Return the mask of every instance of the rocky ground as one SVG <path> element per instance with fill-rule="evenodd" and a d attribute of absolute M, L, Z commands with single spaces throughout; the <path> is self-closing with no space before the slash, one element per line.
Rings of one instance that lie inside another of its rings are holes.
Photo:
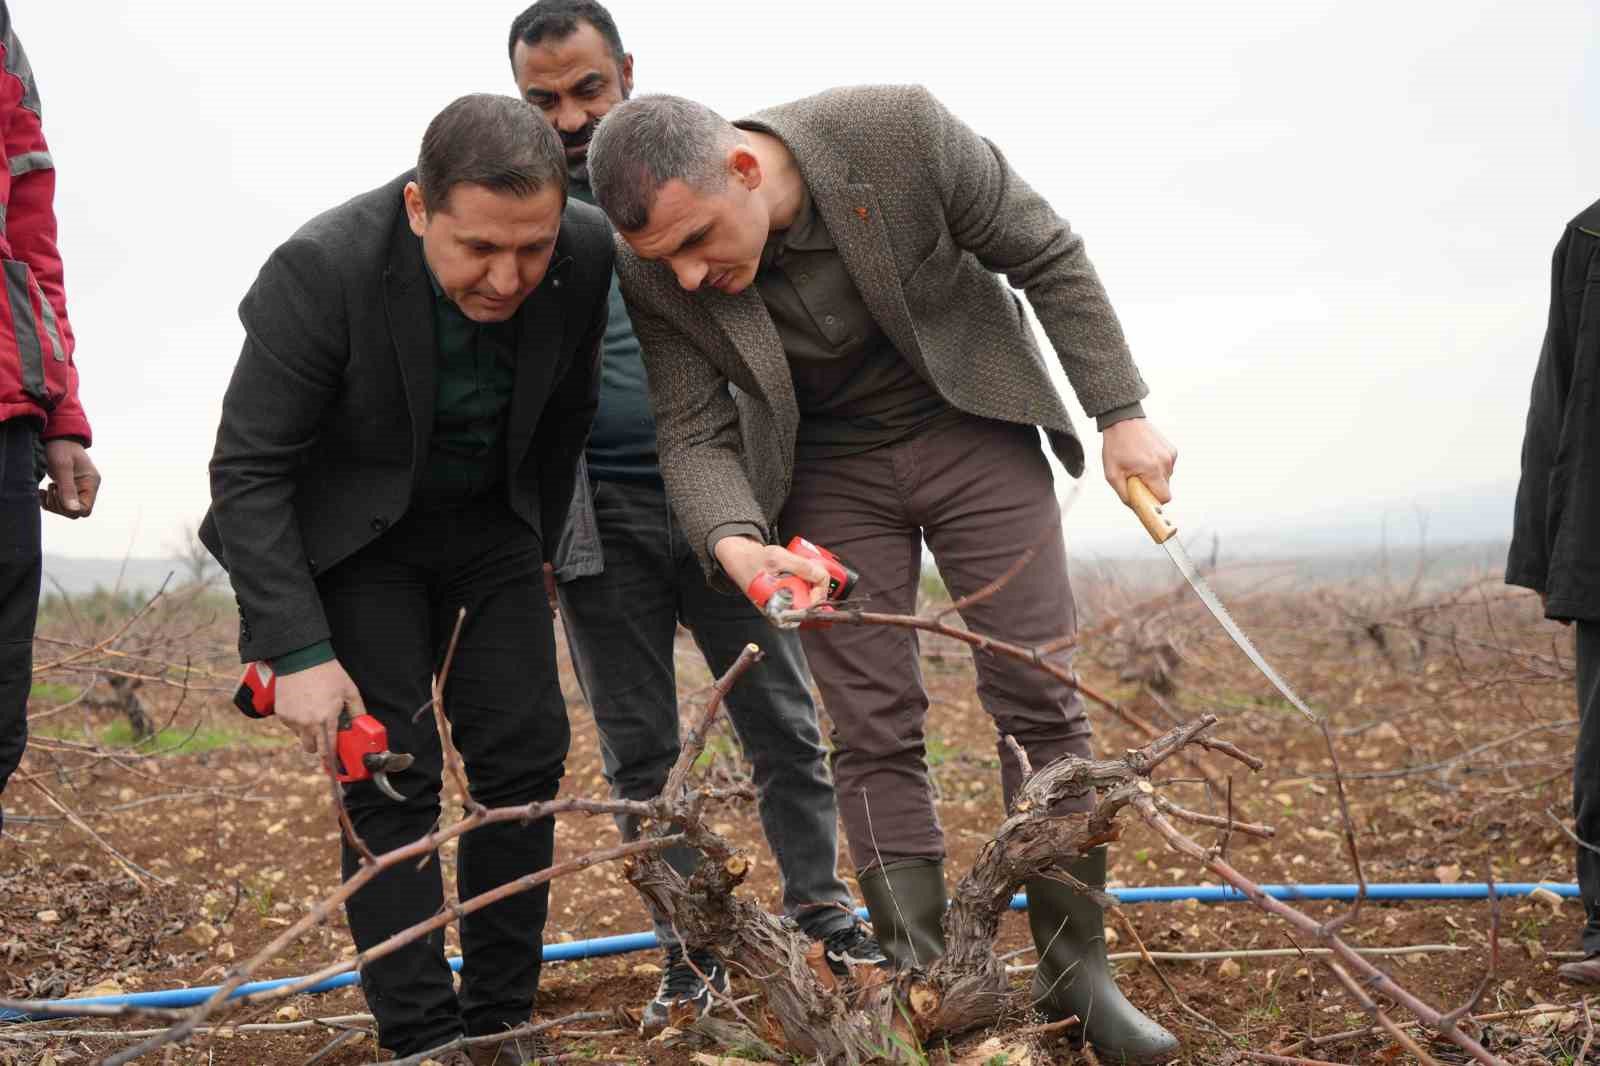
<path fill-rule="evenodd" d="M 338 831 L 329 814 L 327 784 L 297 747 L 261 743 L 273 727 L 239 724 L 217 683 L 188 692 L 146 684 L 146 709 L 172 729 L 146 749 L 116 747 L 105 731 L 119 707 L 79 705 L 36 722 L 37 743 L 5 796 L 7 819 L 0 855 L 0 996 L 40 999 L 214 984 L 336 885 Z M 1365 873 L 1374 881 L 1571 881 L 1573 849 L 1557 821 L 1569 808 L 1571 633 L 1538 620 L 1534 601 L 1489 582 L 1299 587 L 1254 570 L 1221 576 L 1239 618 L 1334 728 Z M 1222 716 L 1218 732 L 1268 761 L 1259 775 L 1208 755 L 1197 764 L 1220 782 L 1231 775 L 1234 816 L 1278 828 L 1270 844 L 1233 835 L 1228 856 L 1258 882 L 1351 881 L 1330 765 L 1319 734 L 1294 715 L 1186 595 L 1147 599 L 1102 581 L 1080 590 L 1086 622 L 1103 626 L 1076 662 L 1087 682 L 1158 728 L 1205 710 Z M 1316 960 L 1289 955 L 1160 961 L 1167 983 L 1137 959 L 1118 963 L 1124 989 L 1185 1041 L 1183 1063 L 1215 1064 L 1366 1026 L 1367 1019 Z M 1560 953 L 1575 948 L 1582 908 L 1550 897 L 1506 901 L 1500 924 L 1501 961 L 1479 1013 L 1522 1012 L 1481 1026 L 1485 1041 L 1510 1063 L 1572 1063 L 1590 1032 L 1586 1003 L 1554 977 Z M 955 877 L 1002 819 L 994 733 L 976 699 L 970 655 L 951 639 L 923 642 L 931 704 L 928 752 Z M 1488 903 L 1371 903 L 1345 933 L 1362 948 L 1431 947 L 1378 960 L 1399 982 L 1443 1009 L 1468 999 L 1488 967 Z M 651 1041 L 635 1033 L 612 1008 L 638 1009 L 657 982 L 659 956 L 643 953 L 547 966 L 538 1017 L 611 1010 L 612 1016 L 562 1029 L 556 1050 L 575 1059 L 689 1064 L 740 1050 Z M 352 1023 L 314 1023 L 365 1012 L 359 991 L 347 990 L 244 1011 L 161 1056 L 163 1062 L 306 1063 Z M 1126 913 L 1153 952 L 1295 950 L 1286 926 L 1244 904 L 1130 905 Z M 556 882 L 547 940 L 585 939 L 648 928 L 645 912 L 615 865 L 600 865 Z M 127 1017 L 0 1026 L 0 1064 L 98 1062 L 151 1020 Z M 929 1062 L 1087 1062 L 1062 1034 L 1018 1036 L 1029 1020 L 1019 1001 L 1011 1023 L 927 1050 Z M 1173 885 L 1210 880 L 1129 815 L 1112 859 L 1114 885 Z M 751 804 L 722 808 L 714 822 L 756 861 L 746 892 L 775 908 L 779 886 Z M 300 975 L 352 951 L 341 917 L 301 938 L 257 976 Z M 563 794 L 605 794 L 588 708 L 568 681 L 574 740 Z M 1300 1047 L 1293 1054 L 1344 1063 L 1413 1061 L 1387 1038 L 1366 1036 Z M 1176 761 L 1157 775 L 1180 803 L 1221 813 L 1227 802 L 1190 766 Z M 558 860 L 615 841 L 609 820 L 569 815 L 558 824 Z M 1100 751 L 1114 754 L 1146 740 L 1132 724 L 1094 709 Z M 361 1033 L 316 1060 L 333 1066 L 376 1060 L 376 1045 Z M 743 773 L 735 746 L 724 736 L 712 741 L 708 772 L 734 779 Z M 680 633 L 679 664 L 685 694 L 709 680 L 692 644 Z M 41 688 L 35 714 L 69 701 L 83 677 L 63 668 L 58 686 Z M 1003 927 L 1002 950 L 1027 947 L 1026 920 L 1013 914 Z M 760 997 L 762 984 L 734 969 L 735 994 Z M 226 638 L 198 624 L 183 632 L 225 648 Z M 1466 1061 L 1452 1046 L 1428 1046 L 1439 1063 Z M 1128 951 L 1129 937 L 1111 928 L 1112 951 Z M 1316 918 L 1337 914 L 1335 905 L 1308 904 Z"/>

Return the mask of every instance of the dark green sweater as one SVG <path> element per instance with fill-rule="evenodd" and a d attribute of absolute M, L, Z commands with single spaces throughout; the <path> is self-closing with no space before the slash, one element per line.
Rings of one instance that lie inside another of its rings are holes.
<path fill-rule="evenodd" d="M 603 340 L 603 356 L 599 403 L 586 451 L 586 460 L 590 476 L 604 480 L 660 481 L 656 447 L 656 428 L 649 400 L 647 375 L 617 279 L 613 274 L 609 298 L 608 324 Z M 575 182 L 569 187 L 572 195 L 592 205 L 593 195 L 586 183 Z"/>
<path fill-rule="evenodd" d="M 478 323 L 465 316 L 439 286 L 431 271 L 427 272 L 434 294 L 434 323 L 437 352 L 434 413 L 428 460 L 415 496 L 419 503 L 435 506 L 457 504 L 486 494 L 502 486 L 506 473 L 505 428 L 515 382 L 517 322 Z"/>
<path fill-rule="evenodd" d="M 434 329 L 437 354 L 434 415 L 428 459 L 414 501 L 427 505 L 446 506 L 462 503 L 501 488 L 506 474 L 505 428 L 514 386 L 517 336 L 515 319 L 502 323 L 477 323 L 466 317 L 440 287 L 430 270 L 426 271 L 433 295 Z M 277 674 L 291 674 L 335 659 L 331 642 L 323 641 L 275 659 L 271 665 Z M 613 298 L 618 298 L 613 277 Z"/>

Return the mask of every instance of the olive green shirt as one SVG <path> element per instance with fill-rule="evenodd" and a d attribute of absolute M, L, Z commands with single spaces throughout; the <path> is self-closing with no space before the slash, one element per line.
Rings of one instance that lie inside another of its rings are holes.
<path fill-rule="evenodd" d="M 432 291 L 436 349 L 435 407 L 429 454 L 414 500 L 425 505 L 444 506 L 461 503 L 501 487 L 506 475 L 505 429 L 514 387 L 517 336 L 515 319 L 500 323 L 477 323 L 466 317 L 442 289 L 430 269 L 425 268 Z M 292 674 L 336 658 L 330 641 L 322 641 L 273 660 L 272 667 L 279 674 Z"/>
<path fill-rule="evenodd" d="M 437 352 L 434 415 L 428 458 L 416 494 L 417 501 L 438 506 L 459 503 L 491 492 L 504 482 L 506 471 L 505 429 L 514 387 L 517 338 L 516 320 L 481 324 L 468 318 L 444 292 L 430 269 L 427 273 L 434 295 L 433 309 Z"/>
<path fill-rule="evenodd" d="M 800 417 L 796 441 L 796 461 L 854 454 L 899 440 L 955 410 L 896 349 L 873 317 L 850 276 L 823 219 L 815 212 L 809 192 L 805 190 L 799 210 L 791 226 L 768 236 L 755 282 L 783 345 L 790 366 Z"/>

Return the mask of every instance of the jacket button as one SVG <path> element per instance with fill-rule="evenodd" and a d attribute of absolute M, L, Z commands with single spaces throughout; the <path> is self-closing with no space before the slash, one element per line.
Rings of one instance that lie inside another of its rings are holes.
<path fill-rule="evenodd" d="M 382 532 L 389 524 L 387 518 L 380 516 L 376 516 L 371 519 L 371 528 L 376 532 Z"/>
<path fill-rule="evenodd" d="M 314 573 L 318 568 L 317 562 L 314 558 L 308 557 L 307 562 L 308 568 Z"/>

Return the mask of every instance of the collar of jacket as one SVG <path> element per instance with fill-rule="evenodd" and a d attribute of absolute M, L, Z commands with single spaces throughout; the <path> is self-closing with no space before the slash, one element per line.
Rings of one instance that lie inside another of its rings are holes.
<path fill-rule="evenodd" d="M 872 315 L 895 346 L 925 378 L 929 376 L 914 322 L 905 298 L 894 250 L 874 186 L 856 178 L 848 161 L 829 139 L 790 115 L 787 108 L 779 107 L 734 122 L 735 127 L 766 133 L 782 141 L 794 157 L 814 210 L 826 227 L 850 275 Z M 740 296 L 749 295 L 770 323 L 753 284 Z"/>

